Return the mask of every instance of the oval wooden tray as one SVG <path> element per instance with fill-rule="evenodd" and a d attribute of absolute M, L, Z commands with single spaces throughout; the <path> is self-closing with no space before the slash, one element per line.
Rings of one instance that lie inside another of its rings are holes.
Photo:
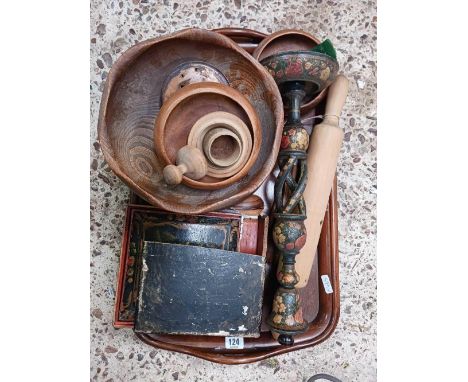
<path fill-rule="evenodd" d="M 308 331 L 297 337 L 294 345 L 290 347 L 280 345 L 273 339 L 264 322 L 262 324 L 262 332 L 260 338 L 244 338 L 245 347 L 243 350 L 229 350 L 225 348 L 224 337 L 192 336 L 182 335 L 159 335 L 137 334 L 140 339 L 151 346 L 196 356 L 211 361 L 226 364 L 241 364 L 259 361 L 277 355 L 313 346 L 327 339 L 333 332 L 338 322 L 340 311 L 340 302 L 338 252 L 337 203 L 336 178 L 335 178 L 322 229 L 316 258 L 308 286 L 301 290 L 301 296 L 304 306 L 308 305 L 309 312 L 316 312 L 315 318 L 305 317 L 311 321 Z M 217 31 L 230 37 L 242 47 L 246 47 L 251 53 L 261 39 L 262 33 L 247 30 L 226 28 Z M 271 308 L 272 292 L 268 286 L 272 283 L 271 278 L 275 272 L 269 272 L 266 277 L 266 281 L 264 301 L 264 321 Z M 328 275 L 333 289 L 333 293 L 327 294 L 320 279 L 322 275 Z M 270 269 L 276 269 L 276 264 L 272 263 Z"/>

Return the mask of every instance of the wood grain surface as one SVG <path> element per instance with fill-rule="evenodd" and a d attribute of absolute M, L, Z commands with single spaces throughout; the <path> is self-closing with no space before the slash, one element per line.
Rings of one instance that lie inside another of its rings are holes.
<path fill-rule="evenodd" d="M 111 169 L 135 192 L 155 206 L 179 213 L 197 213 L 211 211 L 230 206 L 252 194 L 269 175 L 275 165 L 280 143 L 283 121 L 283 108 L 280 94 L 272 78 L 260 64 L 230 39 L 218 33 L 197 29 L 188 29 L 170 35 L 141 42 L 127 50 L 114 64 L 109 73 L 102 97 L 98 126 L 99 141 L 105 158 Z M 254 107 L 260 120 L 262 131 L 262 143 L 257 160 L 244 178 L 227 187 L 217 190 L 197 190 L 182 184 L 175 187 L 167 185 L 162 178 L 162 169 L 164 165 L 154 152 L 153 135 L 154 123 L 160 110 L 161 88 L 165 77 L 175 66 L 190 60 L 204 61 L 220 70 L 227 79 L 231 87 L 242 93 Z"/>
<path fill-rule="evenodd" d="M 176 155 L 176 165 L 171 164 L 166 166 L 163 170 L 163 175 L 167 184 L 173 185 L 180 184 L 184 175 L 185 176 L 194 179 L 199 179 L 205 176 L 207 172 L 207 162 L 203 152 L 194 146 L 186 145 L 179 149 Z"/>
<path fill-rule="evenodd" d="M 339 75 L 329 89 L 328 93 L 324 120 L 319 124 L 314 126 L 310 141 L 307 160 L 308 171 L 307 169 L 308 182 L 304 192 L 304 200 L 306 205 L 307 217 L 305 224 L 307 232 L 307 241 L 296 257 L 296 271 L 300 277 L 296 288 L 302 288 L 308 284 L 311 267 L 315 258 L 310 253 L 315 253 L 322 227 L 321 226 L 331 188 L 335 177 L 337 164 L 345 130 L 339 127 L 339 117 L 346 99 L 349 85 L 346 77 Z"/>
<path fill-rule="evenodd" d="M 208 158 L 208 174 L 217 178 L 224 178 L 236 174 L 239 170 L 243 168 L 251 156 L 252 150 L 252 134 L 247 125 L 238 117 L 230 113 L 219 111 L 207 114 L 196 122 L 190 131 L 188 139 L 188 143 L 203 150 Z M 230 158 L 232 154 L 238 152 L 239 156 L 231 163 L 224 161 L 217 162 L 216 156 L 218 149 L 217 142 L 220 142 L 219 149 L 218 158 Z M 209 141 L 215 133 L 221 137 L 223 130 L 227 137 L 231 136 L 232 140 L 219 140 L 213 141 L 211 145 Z M 210 162 L 222 164 L 218 167 Z"/>

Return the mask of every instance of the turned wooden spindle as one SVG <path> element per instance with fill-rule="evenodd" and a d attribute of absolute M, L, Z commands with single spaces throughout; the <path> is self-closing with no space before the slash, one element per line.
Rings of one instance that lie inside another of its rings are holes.
<path fill-rule="evenodd" d="M 287 122 L 284 126 L 278 162 L 280 169 L 275 185 L 275 210 L 273 214 L 275 221 L 272 235 L 274 243 L 282 260 L 277 275 L 279 286 L 275 294 L 271 313 L 267 321 L 275 338 L 283 345 L 294 345 L 294 336 L 307 330 L 308 322 L 303 318 L 301 304 L 297 287 L 300 277 L 295 268 L 296 258 L 306 243 L 307 231 L 304 222 L 306 218 L 306 204 L 303 194 L 308 181 L 307 158 L 307 151 L 309 144 L 309 136 L 301 122 L 301 105 L 307 96 L 310 97 L 326 89 L 334 80 L 339 67 L 333 49 L 330 43 L 330 54 L 319 53 L 312 50 L 286 51 L 265 57 L 261 62 L 275 80 L 281 91 L 283 98 L 287 100 L 289 105 Z"/>
<path fill-rule="evenodd" d="M 172 185 L 180 184 L 184 175 L 192 179 L 198 180 L 205 176 L 207 172 L 207 163 L 204 155 L 200 150 L 193 146 L 188 145 L 183 147 L 177 152 L 176 163 L 178 165 L 167 165 L 163 170 L 163 176 L 167 184 Z"/>
<path fill-rule="evenodd" d="M 277 280 L 280 285 L 275 293 L 271 313 L 267 320 L 273 334 L 281 345 L 294 345 L 294 336 L 305 331 L 309 324 L 303 317 L 301 304 L 298 292 L 295 286 L 299 280 L 295 267 L 295 258 L 306 242 L 306 230 L 304 224 L 306 217 L 305 205 L 302 194 L 307 181 L 306 162 L 306 152 L 309 142 L 309 136 L 301 122 L 300 115 L 300 106 L 305 94 L 303 82 L 291 81 L 286 84 L 284 95 L 289 101 L 289 112 L 287 122 L 284 127 L 280 152 L 278 158 L 280 169 L 275 185 L 275 210 L 273 214 L 274 222 L 272 234 L 273 241 L 282 259 L 281 267 L 277 273 Z"/>

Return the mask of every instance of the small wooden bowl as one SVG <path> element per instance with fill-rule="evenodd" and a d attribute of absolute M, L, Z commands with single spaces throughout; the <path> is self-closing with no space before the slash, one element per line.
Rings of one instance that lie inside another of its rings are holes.
<path fill-rule="evenodd" d="M 233 114 L 225 112 L 217 111 L 206 115 L 195 122 L 188 137 L 188 144 L 196 147 L 206 154 L 208 161 L 208 170 L 207 175 L 217 178 L 226 178 L 234 175 L 243 168 L 249 159 L 252 152 L 252 137 L 250 129 L 240 118 Z M 213 150 L 217 143 L 230 147 L 232 151 L 230 154 L 225 147 L 221 152 L 221 156 L 217 159 L 213 154 Z M 230 157 L 235 157 L 237 150 L 239 155 L 233 163 Z M 230 141 L 225 139 L 231 137 Z M 215 136 L 219 137 L 216 141 Z"/>
<path fill-rule="evenodd" d="M 314 36 L 301 30 L 288 29 L 286 30 L 281 30 L 270 35 L 261 41 L 253 53 L 253 57 L 257 59 L 259 62 L 270 56 L 289 51 L 294 51 L 309 50 L 320 44 L 320 40 Z M 311 99 L 305 101 L 301 106 L 301 112 L 309 111 L 319 104 L 325 97 L 327 89 L 325 89 Z M 285 104 L 285 109 L 288 109 L 286 102 Z"/>
<path fill-rule="evenodd" d="M 203 116 L 216 111 L 224 111 L 236 115 L 251 129 L 253 144 L 251 154 L 247 162 L 242 169 L 234 175 L 222 180 L 207 175 L 198 181 L 184 176 L 182 182 L 191 187 L 204 190 L 216 190 L 232 184 L 245 176 L 257 159 L 262 140 L 261 127 L 256 111 L 247 98 L 238 91 L 228 86 L 211 82 L 204 82 L 187 85 L 178 91 L 164 103 L 156 120 L 154 131 L 154 141 L 156 154 L 165 165 L 174 164 L 178 150 L 187 144 L 190 132 L 195 123 Z"/>
<path fill-rule="evenodd" d="M 242 155 L 243 148 L 243 144 L 236 133 L 224 127 L 217 127 L 210 130 L 203 139 L 204 152 L 208 160 L 217 167 L 226 168 L 238 163 Z"/>

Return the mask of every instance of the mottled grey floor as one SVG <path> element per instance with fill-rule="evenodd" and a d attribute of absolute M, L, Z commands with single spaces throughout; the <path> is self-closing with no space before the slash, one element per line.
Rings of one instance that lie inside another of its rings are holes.
<path fill-rule="evenodd" d="M 91 7 L 91 274 L 91 380 L 107 381 L 304 381 L 317 372 L 327 372 L 347 381 L 376 381 L 376 83 L 376 1 L 299 1 L 295 0 L 271 1 L 240 0 L 230 1 L 159 1 L 155 3 L 147 0 L 119 1 L 105 1 L 91 0 Z M 334 334 L 324 343 L 315 347 L 283 355 L 256 364 L 240 366 L 224 366 L 181 354 L 154 349 L 138 341 L 130 330 L 116 330 L 112 328 L 113 307 L 121 237 L 124 220 L 124 210 L 128 196 L 128 189 L 108 168 L 99 149 L 96 130 L 100 99 L 105 79 L 111 65 L 122 52 L 137 42 L 188 27 L 216 28 L 224 26 L 239 26 L 269 32 L 287 28 L 303 29 L 321 38 L 329 37 L 335 44 L 342 70 L 350 79 L 350 94 L 344 110 L 342 124 L 346 133 L 338 170 L 341 298 L 342 305 L 340 322 Z"/>

